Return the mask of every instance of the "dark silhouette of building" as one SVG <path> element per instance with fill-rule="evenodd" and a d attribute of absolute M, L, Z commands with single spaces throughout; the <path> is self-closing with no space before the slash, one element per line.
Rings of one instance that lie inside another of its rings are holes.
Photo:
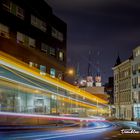
<path fill-rule="evenodd" d="M 64 73 L 66 65 L 66 36 L 67 28 L 66 23 L 65 23 L 53 14 L 52 8 L 43 0 L 1 0 L 0 5 L 0 51 L 4 52 L 12 56 L 29 64 L 29 66 L 33 67 L 37 67 L 39 69 L 45 74 L 46 72 L 50 74 L 55 77 L 59 75 L 59 73 Z"/>
<path fill-rule="evenodd" d="M 108 79 L 108 83 L 105 84 L 105 92 L 109 95 L 108 99 L 109 97 L 108 101 L 109 99 L 109 104 L 113 105 L 114 103 L 114 78 L 113 77 L 109 77 Z"/>

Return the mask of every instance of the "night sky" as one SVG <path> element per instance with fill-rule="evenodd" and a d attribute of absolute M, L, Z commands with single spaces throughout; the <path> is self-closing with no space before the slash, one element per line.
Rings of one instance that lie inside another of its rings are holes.
<path fill-rule="evenodd" d="M 112 76 L 112 68 L 114 64 L 119 53 L 121 59 L 124 60 L 128 58 L 132 54 L 132 50 L 140 44 L 140 0 L 46 0 L 53 9 L 53 13 L 61 19 L 67 23 L 67 50 L 68 56 L 67 58 L 68 66 L 72 66 L 75 67 L 79 62 L 80 71 L 80 75 L 83 76 L 87 75 L 88 63 L 88 58 L 89 50 L 93 51 L 92 52 L 92 56 L 91 61 L 93 74 L 95 74 L 98 66 L 99 67 L 104 82 L 106 82 L 109 76 Z"/>

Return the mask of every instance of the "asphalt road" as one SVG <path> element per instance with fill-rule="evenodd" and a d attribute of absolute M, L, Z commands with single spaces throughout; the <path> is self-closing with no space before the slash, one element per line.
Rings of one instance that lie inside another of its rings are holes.
<path fill-rule="evenodd" d="M 0 132 L 0 140 L 140 140 L 140 132 L 140 128 L 136 127 L 137 126 L 133 123 L 129 122 L 115 122 L 115 125 L 111 125 L 106 127 L 97 127 L 100 126 L 104 126 L 103 122 L 101 125 L 100 123 L 96 125 L 92 124 L 89 125 L 89 127 L 82 127 L 84 128 L 78 127 L 71 127 L 52 129 L 46 129 L 28 130 L 16 130 L 4 131 Z M 134 132 L 130 134 L 128 134 L 128 132 L 130 133 L 130 128 L 132 130 L 132 129 L 136 131 L 133 131 Z M 121 130 L 124 129 L 123 133 L 121 133 Z M 129 131 L 128 131 L 125 130 L 128 129 L 129 129 Z M 139 132 L 138 134 L 135 133 Z"/>

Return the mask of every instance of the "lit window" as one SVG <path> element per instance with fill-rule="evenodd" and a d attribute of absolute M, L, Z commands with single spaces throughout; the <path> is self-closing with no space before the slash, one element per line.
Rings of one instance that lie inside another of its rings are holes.
<path fill-rule="evenodd" d="M 58 39 L 61 41 L 63 41 L 63 34 L 59 32 L 58 33 Z"/>
<path fill-rule="evenodd" d="M 31 15 L 31 24 L 37 28 L 43 31 L 44 32 L 46 32 L 47 28 L 46 27 L 46 23 L 33 15 Z"/>
<path fill-rule="evenodd" d="M 51 47 L 50 48 L 50 55 L 56 56 L 55 55 L 55 49 Z"/>
<path fill-rule="evenodd" d="M 51 77 L 55 78 L 56 72 L 54 68 L 52 68 L 51 67 L 50 72 Z"/>
<path fill-rule="evenodd" d="M 47 45 L 44 43 L 42 43 L 41 46 L 41 50 L 47 53 L 48 49 L 48 45 Z"/>
<path fill-rule="evenodd" d="M 35 43 L 35 39 L 32 38 L 19 32 L 17 32 L 17 43 L 27 46 L 34 47 L 36 47 Z"/>
<path fill-rule="evenodd" d="M 59 52 L 59 60 L 62 61 L 64 60 L 64 53 L 63 52 Z"/>
<path fill-rule="evenodd" d="M 29 37 L 29 46 L 31 47 L 35 47 L 36 46 L 35 43 L 35 39 Z"/>
<path fill-rule="evenodd" d="M 24 44 L 25 42 L 25 35 L 19 32 L 17 32 L 17 43 Z"/>
<path fill-rule="evenodd" d="M 54 28 L 52 28 L 52 36 L 55 38 L 57 38 L 57 30 Z"/>
<path fill-rule="evenodd" d="M 34 65 L 34 63 L 30 61 L 29 63 L 29 67 L 33 67 Z"/>
<path fill-rule="evenodd" d="M 46 75 L 46 66 L 40 65 L 40 74 L 42 75 Z"/>
<path fill-rule="evenodd" d="M 61 41 L 63 41 L 63 34 L 54 28 L 52 26 L 52 36 L 57 39 Z"/>
<path fill-rule="evenodd" d="M 140 77 L 138 77 L 138 84 L 140 84 Z"/>
<path fill-rule="evenodd" d="M 9 28 L 6 26 L 2 24 L 0 24 L 0 36 L 7 38 L 9 38 Z"/>

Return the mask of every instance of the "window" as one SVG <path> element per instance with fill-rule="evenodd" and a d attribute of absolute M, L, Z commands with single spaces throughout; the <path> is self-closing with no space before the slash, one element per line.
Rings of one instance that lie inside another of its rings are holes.
<path fill-rule="evenodd" d="M 135 112 L 136 110 L 135 114 L 136 112 L 136 118 L 140 118 L 140 107 L 135 107 Z"/>
<path fill-rule="evenodd" d="M 140 84 L 140 76 L 137 77 L 138 81 L 138 84 Z"/>
<path fill-rule="evenodd" d="M 25 40 L 25 35 L 19 32 L 17 32 L 17 43 L 24 44 Z"/>
<path fill-rule="evenodd" d="M 59 60 L 62 61 L 64 60 L 64 53 L 63 52 L 59 52 Z"/>
<path fill-rule="evenodd" d="M 24 11 L 21 7 L 17 6 L 17 9 L 16 13 L 17 17 L 22 18 L 20 19 L 24 19 Z"/>
<path fill-rule="evenodd" d="M 47 28 L 46 27 L 46 23 L 33 15 L 31 15 L 31 24 L 37 28 L 43 31 L 44 32 L 46 32 Z"/>
<path fill-rule="evenodd" d="M 24 10 L 20 7 L 12 2 L 8 1 L 10 0 L 5 0 L 4 2 L 3 0 L 2 6 L 3 4 L 3 9 L 18 17 L 23 20 L 24 18 Z"/>
<path fill-rule="evenodd" d="M 35 43 L 35 39 L 34 39 L 30 37 L 29 38 L 29 46 L 31 47 L 35 47 L 36 46 Z"/>
<path fill-rule="evenodd" d="M 128 74 L 128 70 L 127 69 L 124 73 L 124 77 L 127 77 L 129 73 Z"/>
<path fill-rule="evenodd" d="M 139 48 L 136 52 L 136 57 L 140 55 L 140 51 Z"/>
<path fill-rule="evenodd" d="M 35 43 L 35 39 L 32 38 L 19 32 L 17 32 L 17 43 L 27 46 L 32 47 L 36 47 Z"/>
<path fill-rule="evenodd" d="M 58 33 L 58 39 L 61 41 L 63 41 L 63 34 L 59 32 Z"/>
<path fill-rule="evenodd" d="M 55 38 L 57 38 L 57 30 L 54 28 L 52 28 L 52 36 Z"/>
<path fill-rule="evenodd" d="M 10 1 L 8 0 L 3 0 L 2 5 L 4 10 L 8 11 L 9 13 L 10 11 Z"/>
<path fill-rule="evenodd" d="M 40 24 L 40 29 L 44 32 L 46 32 L 47 27 L 46 29 L 46 23 L 42 21 L 40 21 L 41 25 Z"/>
<path fill-rule="evenodd" d="M 140 62 L 138 65 L 138 70 L 140 73 Z"/>
<path fill-rule="evenodd" d="M 14 14 L 15 16 L 16 14 L 17 7 L 16 4 L 12 3 L 10 5 L 10 13 Z"/>
<path fill-rule="evenodd" d="M 33 67 L 34 65 L 34 63 L 30 61 L 29 63 L 29 67 Z"/>
<path fill-rule="evenodd" d="M 57 30 L 53 27 L 52 28 L 52 36 L 57 39 L 61 41 L 63 41 L 63 34 Z"/>
<path fill-rule="evenodd" d="M 55 78 L 56 72 L 54 68 L 52 68 L 51 67 L 50 72 L 51 77 Z"/>
<path fill-rule="evenodd" d="M 37 19 L 36 21 L 37 18 L 35 16 L 31 15 L 31 23 L 32 25 L 37 26 Z"/>
<path fill-rule="evenodd" d="M 56 56 L 55 55 L 55 49 L 51 47 L 50 48 L 50 55 Z"/>
<path fill-rule="evenodd" d="M 46 75 L 46 66 L 40 65 L 40 74 L 42 75 Z"/>
<path fill-rule="evenodd" d="M 47 45 L 44 43 L 42 43 L 41 46 L 41 50 L 47 53 L 48 49 L 48 45 Z"/>
<path fill-rule="evenodd" d="M 7 38 L 9 38 L 9 28 L 6 26 L 2 24 L 0 24 L 0 36 Z"/>

